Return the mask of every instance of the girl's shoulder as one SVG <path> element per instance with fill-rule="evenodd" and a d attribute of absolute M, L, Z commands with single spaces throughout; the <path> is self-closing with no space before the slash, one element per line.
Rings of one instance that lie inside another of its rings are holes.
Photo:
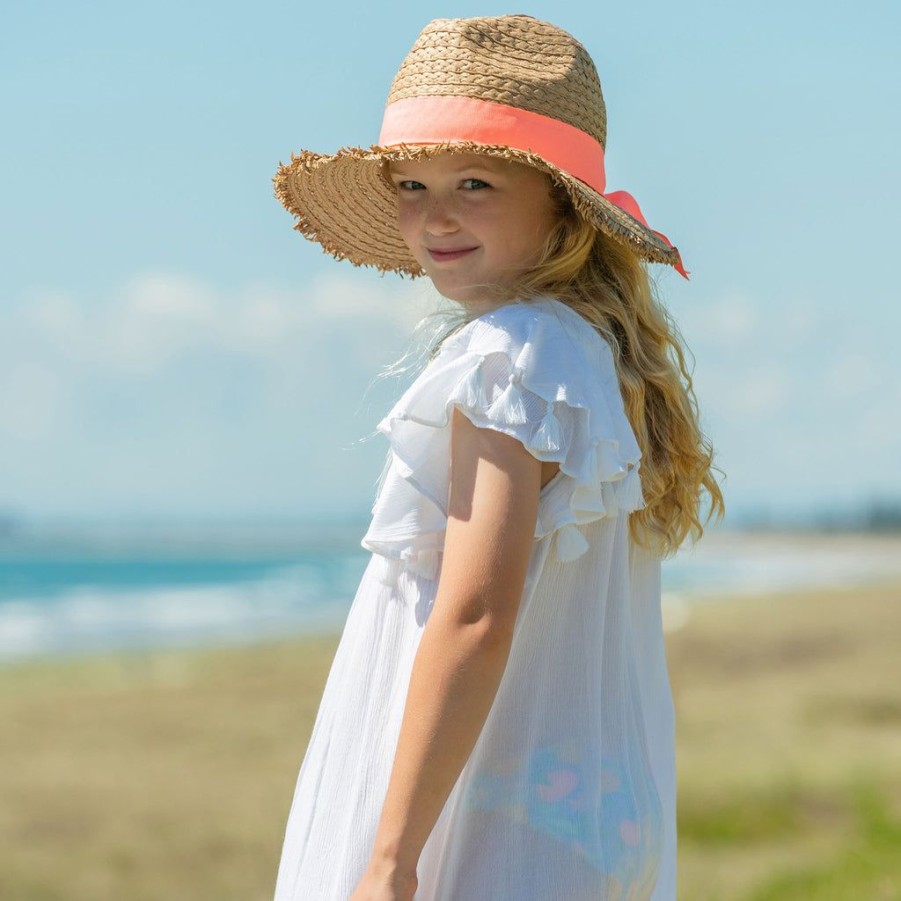
<path fill-rule="evenodd" d="M 448 350 L 475 349 L 495 343 L 521 346 L 530 345 L 538 347 L 545 353 L 580 350 L 582 354 L 597 355 L 612 359 L 609 344 L 592 324 L 569 305 L 551 296 L 535 299 L 514 301 L 492 309 L 470 320 L 447 340 Z"/>
<path fill-rule="evenodd" d="M 579 383 L 610 385 L 618 396 L 617 378 L 613 354 L 607 341 L 591 323 L 569 305 L 554 298 L 548 297 L 524 301 L 515 301 L 492 309 L 470 320 L 444 342 L 438 355 L 446 360 L 466 355 L 503 355 L 509 360 L 516 373 L 521 373 L 529 382 L 569 383 L 571 390 L 578 392 Z"/>

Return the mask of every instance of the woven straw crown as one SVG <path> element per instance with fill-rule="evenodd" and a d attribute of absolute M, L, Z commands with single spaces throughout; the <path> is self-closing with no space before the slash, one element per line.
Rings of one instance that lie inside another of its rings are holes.
<path fill-rule="evenodd" d="M 607 127 L 605 105 L 596 68 L 585 48 L 567 33 L 556 27 L 524 16 L 510 16 L 491 19 L 435 20 L 424 29 L 401 66 L 391 86 L 386 105 L 407 97 L 445 95 L 468 96 L 505 104 L 560 120 L 590 134 L 605 148 Z"/>
<path fill-rule="evenodd" d="M 397 231 L 395 189 L 383 174 L 388 160 L 417 159 L 448 151 L 484 153 L 525 163 L 546 172 L 567 191 L 578 212 L 599 230 L 626 244 L 646 260 L 673 264 L 683 272 L 678 250 L 645 223 L 635 200 L 625 193 L 603 195 L 603 157 L 607 133 L 606 109 L 596 67 L 582 44 L 559 27 L 522 15 L 432 21 L 423 29 L 392 82 L 386 105 L 383 139 L 390 120 L 403 110 L 413 130 L 400 129 L 401 138 L 363 148 L 347 147 L 330 156 L 304 150 L 280 166 L 273 180 L 276 197 L 298 219 L 293 228 L 341 260 L 414 275 L 423 273 Z M 529 141 L 528 147 L 466 138 L 470 123 L 461 119 L 459 132 L 421 137 L 422 110 L 463 99 L 489 111 L 502 110 L 563 132 L 557 143 L 591 148 L 597 159 L 597 176 L 580 178 Z"/>

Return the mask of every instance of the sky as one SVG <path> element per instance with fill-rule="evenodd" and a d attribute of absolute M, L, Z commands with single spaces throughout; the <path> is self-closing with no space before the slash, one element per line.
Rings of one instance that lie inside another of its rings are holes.
<path fill-rule="evenodd" d="M 32 520 L 225 521 L 365 518 L 388 446 L 373 430 L 404 382 L 375 376 L 407 349 L 412 327 L 437 301 L 427 284 L 336 262 L 290 228 L 293 221 L 272 195 L 276 166 L 304 147 L 325 153 L 375 142 L 391 77 L 429 19 L 522 12 L 560 24 L 583 42 L 598 66 L 608 110 L 607 188 L 633 192 L 650 222 L 678 244 L 692 280 L 655 266 L 657 285 L 693 354 L 695 391 L 722 471 L 730 516 L 791 518 L 901 499 L 901 309 L 895 269 L 899 189 L 901 66 L 895 45 L 901 19 L 898 3 L 520 3 L 513 9 L 494 3 L 291 4 L 271 2 L 37 3 L 7 9 L 0 40 L 0 514 Z"/>

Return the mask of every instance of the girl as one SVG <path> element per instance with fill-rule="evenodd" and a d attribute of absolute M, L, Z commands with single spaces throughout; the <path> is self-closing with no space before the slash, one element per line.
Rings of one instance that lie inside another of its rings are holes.
<path fill-rule="evenodd" d="M 460 305 L 463 320 L 440 341 L 424 371 L 379 425 L 391 447 L 364 546 L 372 552 L 330 671 L 290 811 L 275 896 L 280 901 L 601 901 L 675 898 L 675 790 L 673 717 L 660 616 L 660 558 L 702 531 L 699 500 L 706 491 L 711 515 L 723 509 L 676 330 L 651 293 L 645 261 L 668 262 L 685 275 L 677 249 L 647 225 L 632 196 L 604 191 L 605 108 L 595 67 L 584 48 L 564 31 L 528 16 L 433 21 L 423 30 L 392 83 L 378 146 L 323 157 L 306 151 L 278 169 L 275 195 L 299 220 L 294 227 L 340 259 L 430 278 L 442 294 Z"/>

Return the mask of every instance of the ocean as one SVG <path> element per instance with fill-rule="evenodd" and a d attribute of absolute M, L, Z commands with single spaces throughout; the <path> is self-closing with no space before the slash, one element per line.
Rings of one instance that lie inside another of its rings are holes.
<path fill-rule="evenodd" d="M 130 527 L 64 526 L 23 529 L 0 537 L 0 663 L 100 651 L 238 644 L 271 638 L 339 632 L 369 556 L 359 545 L 366 524 L 355 523 L 340 525 L 256 525 L 208 527 Z M 686 621 L 692 603 L 700 599 L 720 599 L 792 588 L 843 586 L 871 580 L 901 579 L 901 539 L 826 535 L 745 534 L 720 530 L 663 564 L 664 618 L 667 628 L 677 628 Z"/>

